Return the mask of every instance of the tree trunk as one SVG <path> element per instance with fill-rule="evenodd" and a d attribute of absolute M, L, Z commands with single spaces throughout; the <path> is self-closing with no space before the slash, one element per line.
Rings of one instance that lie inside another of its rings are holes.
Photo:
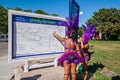
<path fill-rule="evenodd" d="M 104 33 L 102 37 L 103 37 L 103 39 L 107 41 L 108 40 L 109 40 L 111 35 L 109 34 L 111 33 Z"/>

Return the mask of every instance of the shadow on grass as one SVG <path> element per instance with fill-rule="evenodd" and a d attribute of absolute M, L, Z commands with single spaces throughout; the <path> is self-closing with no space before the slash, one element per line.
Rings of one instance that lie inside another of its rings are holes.
<path fill-rule="evenodd" d="M 37 75 L 35 75 L 30 77 L 26 77 L 19 80 L 36 80 L 41 77 L 41 74 Z"/>
<path fill-rule="evenodd" d="M 95 53 L 95 51 L 93 51 L 89 53 L 91 54 L 91 55 Z"/>
<path fill-rule="evenodd" d="M 88 68 L 88 72 L 93 73 L 94 73 L 98 70 L 97 69 L 101 68 L 99 69 L 103 69 L 105 66 L 103 64 L 99 63 L 95 62 L 97 63 L 93 63 L 93 65 L 90 65 L 86 68 Z"/>
<path fill-rule="evenodd" d="M 120 80 L 120 76 L 116 76 L 112 77 L 112 79 L 110 80 Z"/>
<path fill-rule="evenodd" d="M 88 80 L 92 78 L 96 78 L 95 77 L 94 73 L 99 69 L 103 69 L 104 67 L 104 65 L 100 63 L 93 63 L 93 65 L 90 65 L 87 67 L 88 71 Z M 77 79 L 75 80 L 82 80 L 82 79 L 84 75 L 84 71 L 82 71 L 82 74 L 77 73 L 79 74 L 77 74 Z"/>

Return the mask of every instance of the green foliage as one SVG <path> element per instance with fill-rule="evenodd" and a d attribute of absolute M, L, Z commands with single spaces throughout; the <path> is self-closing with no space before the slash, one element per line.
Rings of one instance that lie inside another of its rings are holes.
<path fill-rule="evenodd" d="M 82 35 L 83 34 L 83 30 L 81 26 L 78 30 L 78 35 Z"/>
<path fill-rule="evenodd" d="M 22 9 L 18 7 L 17 6 L 14 10 L 18 11 L 22 11 Z"/>
<path fill-rule="evenodd" d="M 8 32 L 8 13 L 7 9 L 6 9 L 2 6 L 0 6 L 0 34 L 7 34 Z M 41 14 L 50 15 L 54 16 L 58 16 L 58 14 L 49 14 L 42 10 L 37 9 L 37 10 L 34 11 L 34 13 Z M 24 9 L 17 7 L 15 8 L 8 8 L 8 9 L 20 11 L 28 12 L 32 13 L 33 11 L 29 9 L 22 10 Z"/>
<path fill-rule="evenodd" d="M 49 14 L 44 11 L 39 9 L 35 10 L 34 12 L 38 14 L 43 14 L 47 15 Z"/>
<path fill-rule="evenodd" d="M 8 30 L 8 19 L 7 10 L 2 6 L 0 6 L 0 34 L 7 34 Z"/>
<path fill-rule="evenodd" d="M 58 16 L 58 14 L 49 14 L 42 10 L 38 9 L 34 11 L 34 12 L 38 14 L 42 14 L 54 16 Z"/>
<path fill-rule="evenodd" d="M 120 68 L 119 64 L 120 66 L 119 60 L 120 62 L 120 51 L 119 53 L 120 45 L 120 41 L 91 41 L 89 42 L 90 48 L 92 44 L 92 49 L 88 50 L 91 52 L 95 52 L 91 55 L 91 60 L 89 61 L 88 70 L 88 71 L 93 73 L 97 76 L 96 77 L 95 79 L 89 79 L 92 80 L 112 80 L 111 78 L 106 76 L 101 73 L 104 68 L 106 68 L 110 71 L 111 71 L 115 72 L 119 77 L 120 75 Z M 116 79 L 114 80 L 118 80 L 120 79 Z"/>
<path fill-rule="evenodd" d="M 103 33 L 110 33 L 108 34 L 116 33 L 116 34 L 120 33 L 120 10 L 115 8 L 105 9 L 107 8 L 102 8 L 101 10 L 100 8 L 98 12 L 94 12 L 92 17 L 89 19 L 88 19 L 86 23 L 91 23 L 95 25 L 96 25 L 97 29 L 97 31 L 99 31 Z"/>
<path fill-rule="evenodd" d="M 60 16 L 57 14 L 49 14 L 52 16 Z"/>
<path fill-rule="evenodd" d="M 32 10 L 28 9 L 27 9 L 25 10 L 24 11 L 24 12 L 28 12 L 32 13 Z"/>

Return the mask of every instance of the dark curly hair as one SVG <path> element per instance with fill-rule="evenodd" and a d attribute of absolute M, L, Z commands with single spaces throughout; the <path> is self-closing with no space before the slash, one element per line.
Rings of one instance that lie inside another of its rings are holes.
<path fill-rule="evenodd" d="M 77 42 L 78 35 L 77 34 L 74 30 L 72 33 L 71 31 L 70 38 L 74 39 L 72 40 Z"/>

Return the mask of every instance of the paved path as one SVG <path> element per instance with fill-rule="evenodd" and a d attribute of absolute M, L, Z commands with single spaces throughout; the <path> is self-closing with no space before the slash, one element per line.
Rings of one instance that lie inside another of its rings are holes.
<path fill-rule="evenodd" d="M 21 80 L 63 80 L 63 68 L 61 67 L 55 67 L 51 66 L 53 67 L 40 68 L 32 70 L 31 70 L 28 72 L 27 73 L 23 72 L 19 73 L 21 74 Z M 23 64 L 19 63 L 8 63 L 8 42 L 0 42 L 0 80 L 10 80 L 10 79 L 14 74 L 14 72 L 13 72 L 15 68 L 15 66 L 19 66 Z"/>
<path fill-rule="evenodd" d="M 61 67 L 47 67 L 45 68 L 35 69 L 30 71 L 26 73 L 25 74 L 23 71 L 22 76 L 21 80 L 63 80 L 63 68 Z"/>
<path fill-rule="evenodd" d="M 53 67 L 48 67 L 33 69 L 28 72 L 24 73 L 26 72 L 21 71 L 20 73 L 21 77 L 20 75 L 20 80 L 63 80 L 63 75 L 64 77 L 63 72 L 64 74 L 63 69 L 62 67 L 55 67 L 51 66 Z M 0 42 L 0 80 L 10 80 L 10 78 L 14 75 L 13 71 L 14 72 L 16 68 L 14 67 L 23 65 L 23 63 L 8 63 L 8 42 Z"/>
<path fill-rule="evenodd" d="M 0 80 L 10 80 L 10 79 L 13 75 L 13 71 L 15 66 L 20 65 L 19 63 L 15 64 L 17 63 L 8 63 L 8 42 L 0 42 Z"/>
<path fill-rule="evenodd" d="M 0 42 L 0 80 L 9 80 L 12 75 L 12 68 L 11 68 L 9 63 L 8 62 L 7 57 L 7 52 L 8 54 L 7 50 L 8 51 L 7 47 L 8 49 L 7 45 L 7 42 Z"/>

